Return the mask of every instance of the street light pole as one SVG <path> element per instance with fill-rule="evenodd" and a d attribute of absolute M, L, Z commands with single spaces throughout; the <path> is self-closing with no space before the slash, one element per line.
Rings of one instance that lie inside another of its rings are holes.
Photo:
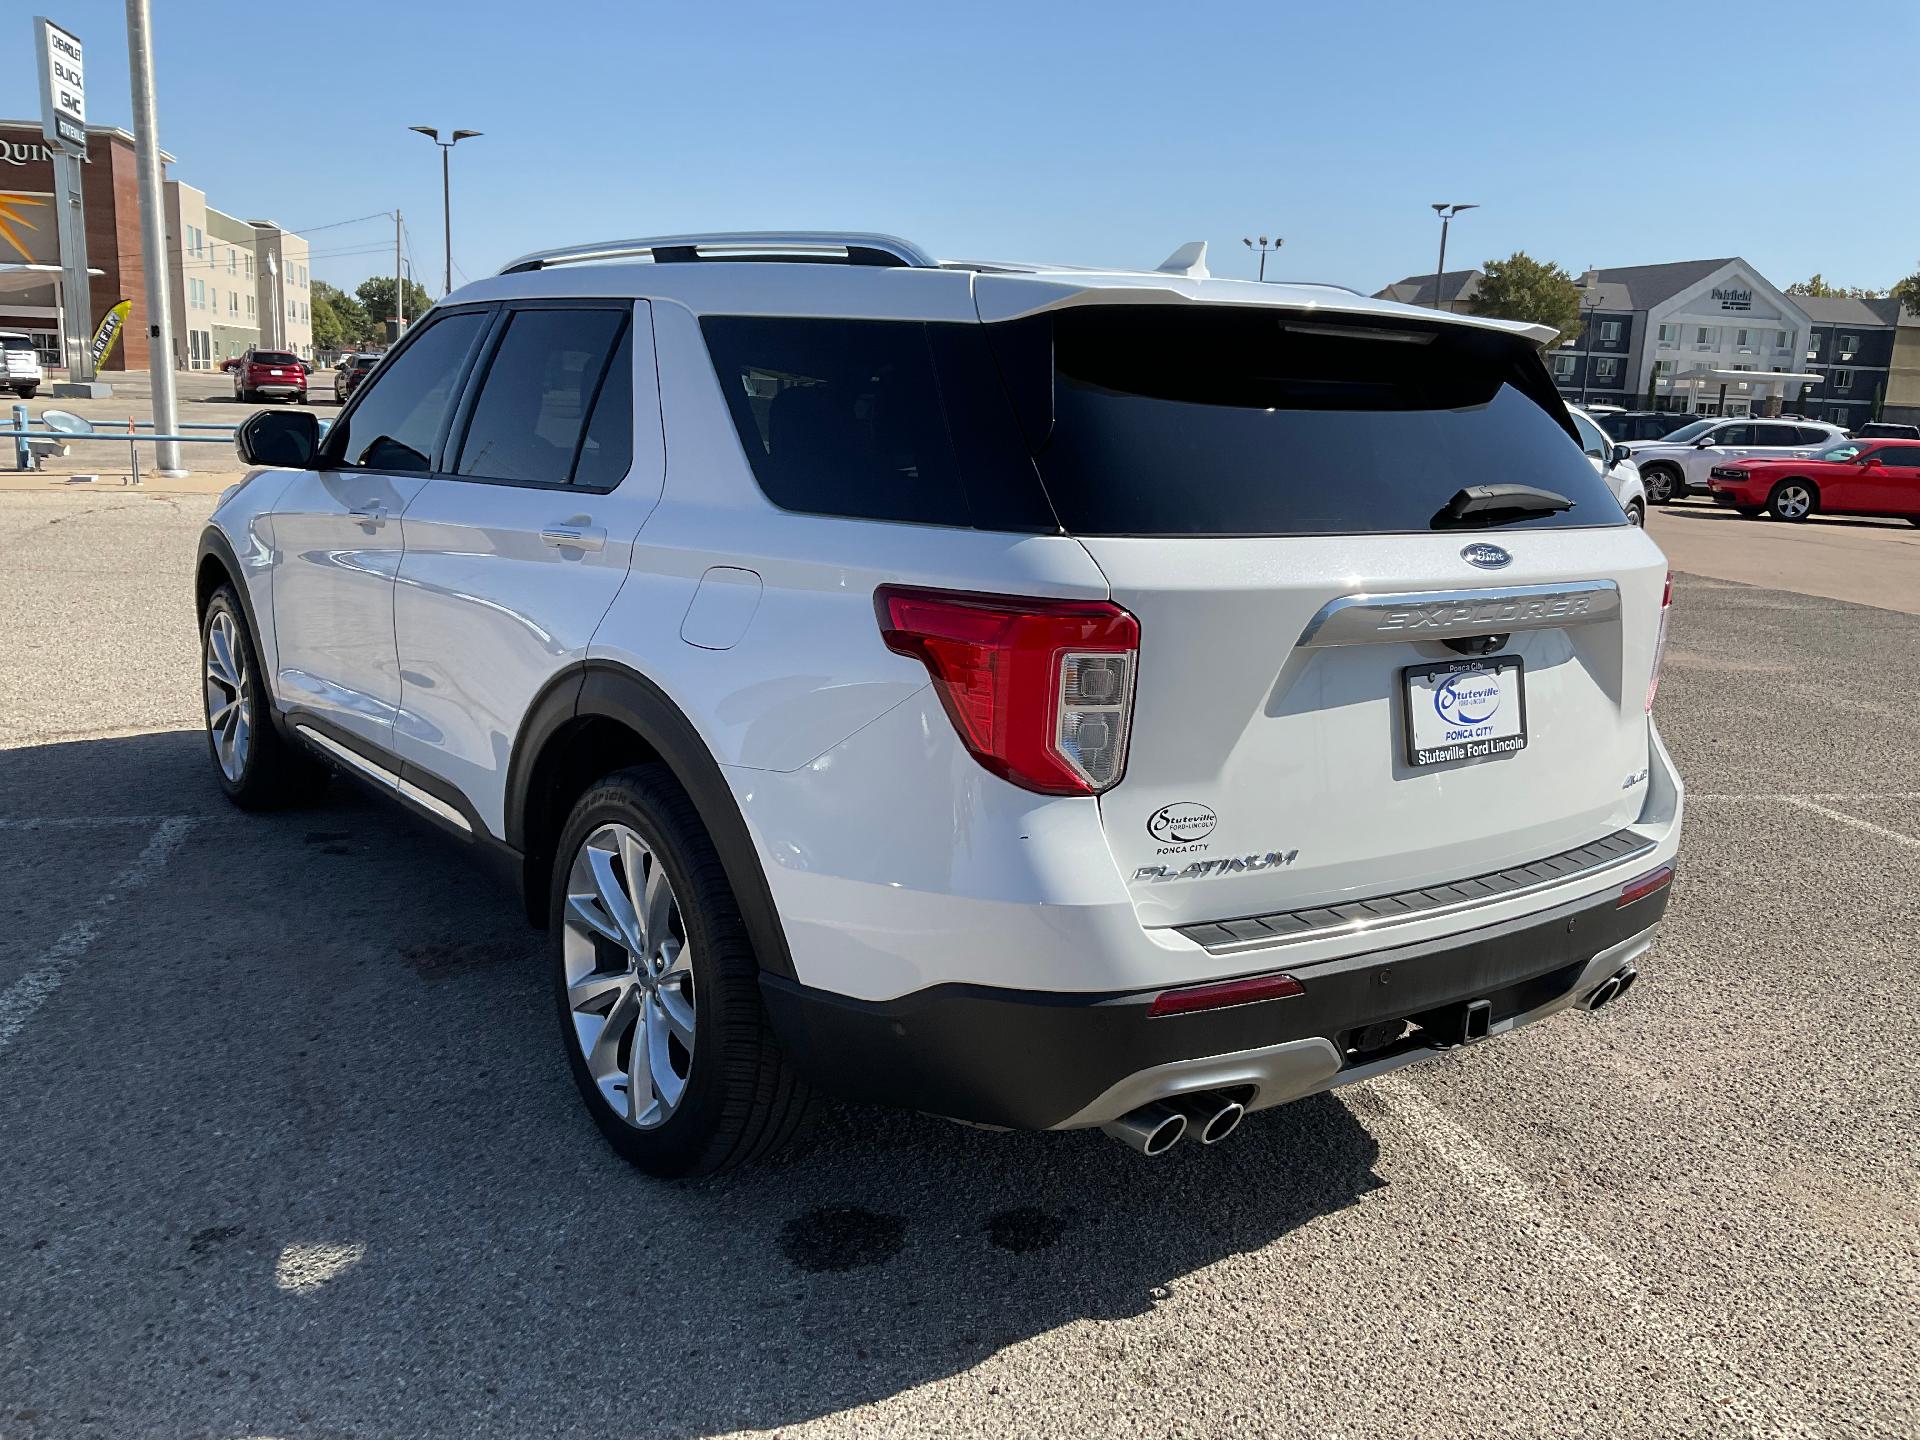
<path fill-rule="evenodd" d="M 1259 255 L 1258 280 L 1264 283 L 1264 271 L 1266 258 L 1269 253 L 1276 253 L 1283 246 L 1284 240 L 1276 235 L 1270 241 L 1268 236 L 1260 235 L 1257 243 L 1251 238 L 1243 238 L 1243 243 L 1251 250 L 1257 250 Z"/>
<path fill-rule="evenodd" d="M 154 85 L 149 0 L 125 0 L 136 145 L 136 163 L 149 326 L 149 368 L 152 397 L 152 414 L 157 434 L 178 434 L 173 363 L 170 303 Z M 184 474 L 179 444 L 169 440 L 156 442 L 157 469 L 164 474 Z"/>
<path fill-rule="evenodd" d="M 1592 304 L 1585 317 L 1585 351 L 1581 382 L 1581 407 L 1587 406 L 1589 382 L 1594 363 L 1594 349 L 1597 338 L 1595 323 L 1599 301 L 1598 279 L 1589 287 L 1589 294 Z"/>
<path fill-rule="evenodd" d="M 450 140 L 441 141 L 436 127 L 413 126 L 409 129 L 425 136 L 442 149 L 443 171 L 443 233 L 446 261 L 444 295 L 452 290 L 451 232 L 450 215 L 450 150 L 462 139 L 479 137 L 483 132 L 463 129 L 452 130 Z"/>
<path fill-rule="evenodd" d="M 1441 221 L 1441 231 L 1438 266 L 1435 276 L 1434 308 L 1443 310 L 1442 289 L 1447 240 L 1451 219 L 1466 210 L 1480 207 L 1476 204 L 1450 203 L 1432 203 L 1432 208 Z"/>

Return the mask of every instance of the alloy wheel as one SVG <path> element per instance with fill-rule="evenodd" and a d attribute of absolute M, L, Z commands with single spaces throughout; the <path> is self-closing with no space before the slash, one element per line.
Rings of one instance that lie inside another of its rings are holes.
<path fill-rule="evenodd" d="M 224 609 L 216 611 L 208 628 L 205 645 L 205 694 L 207 723 L 221 771 L 229 782 L 239 783 L 245 772 L 252 741 L 253 718 L 250 678 L 246 663 L 246 653 L 233 615 Z"/>
<path fill-rule="evenodd" d="M 638 1129 L 656 1129 L 673 1115 L 685 1098 L 695 1046 L 695 999 L 692 955 L 676 894 L 661 859 L 628 824 L 612 823 L 595 828 L 578 850 L 568 872 L 563 941 L 567 1001 L 575 1039 L 600 1096 L 616 1115 Z"/>
<path fill-rule="evenodd" d="M 1812 496 L 1803 486 L 1791 484 L 1781 488 L 1774 498 L 1774 509 L 1784 519 L 1798 519 L 1808 514 L 1812 507 Z"/>

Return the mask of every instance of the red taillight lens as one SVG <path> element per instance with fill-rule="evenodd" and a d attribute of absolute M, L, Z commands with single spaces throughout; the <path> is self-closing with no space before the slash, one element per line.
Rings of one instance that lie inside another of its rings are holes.
<path fill-rule="evenodd" d="M 1646 700 L 1646 711 L 1650 715 L 1657 694 L 1667 641 L 1672 599 L 1672 578 L 1670 570 L 1666 577 L 1650 679 Z"/>
<path fill-rule="evenodd" d="M 1628 882 L 1623 888 L 1617 903 L 1617 908 L 1625 907 L 1658 891 L 1671 883 L 1674 876 L 1674 867 L 1669 863 Z"/>
<path fill-rule="evenodd" d="M 883 638 L 891 650 L 922 660 L 962 741 L 988 770 L 1028 789 L 1049 794 L 1097 794 L 1113 786 L 1124 773 L 1139 640 L 1138 623 L 1131 614 L 1111 602 L 1038 600 L 888 586 L 875 592 Z"/>
<path fill-rule="evenodd" d="M 1254 977 L 1166 991 L 1155 997 L 1148 1007 L 1147 1018 L 1224 1008 L 1266 1000 L 1304 994 L 1303 986 L 1290 975 L 1281 974 Z"/>

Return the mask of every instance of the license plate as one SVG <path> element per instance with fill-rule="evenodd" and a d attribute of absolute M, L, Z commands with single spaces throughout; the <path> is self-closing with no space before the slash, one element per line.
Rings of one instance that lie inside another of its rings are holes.
<path fill-rule="evenodd" d="M 269 373 L 273 377 L 279 377 L 283 376 L 283 371 L 279 369 L 271 369 Z"/>
<path fill-rule="evenodd" d="M 1413 667 L 1403 670 L 1408 761 L 1415 768 L 1514 752 L 1525 748 L 1527 740 L 1523 660 L 1517 655 L 1506 655 Z"/>

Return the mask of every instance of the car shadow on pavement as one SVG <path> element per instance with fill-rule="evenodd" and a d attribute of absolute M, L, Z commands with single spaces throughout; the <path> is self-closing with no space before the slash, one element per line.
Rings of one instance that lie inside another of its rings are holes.
<path fill-rule="evenodd" d="M 1260 1249 L 1379 1188 L 1377 1143 L 1344 1102 L 1325 1095 L 1252 1117 L 1219 1147 L 1187 1143 L 1151 1161 L 1096 1133 L 1001 1135 L 912 1114 L 828 1105 L 810 1140 L 778 1161 L 707 1182 L 662 1185 L 624 1166 L 599 1140 L 570 1083 L 547 987 L 544 944 L 497 882 L 447 839 L 340 782 L 327 804 L 294 814 L 242 816 L 217 793 L 197 731 L 0 751 L 0 818 L 66 819 L 42 830 L 0 830 L 0 851 L 32 844 L 62 882 L 10 902 L 22 913 L 85 902 L 100 834 L 131 856 L 121 816 L 185 814 L 195 821 L 180 849 L 117 910 L 101 912 L 71 975 L 0 1055 L 0 1135 L 12 1179 L 0 1192 L 0 1303 L 19 1348 L 5 1403 L 35 1415 L 47 1434 L 88 1418 L 113 1433 L 507 1435 L 585 1432 L 691 1436 L 798 1424 L 966 1372 L 1007 1348 L 1064 1327 L 1132 1317 L 1177 1300 L 1186 1278 L 1223 1258 Z M 110 1106 L 72 1070 L 74 1054 L 113 1055 L 127 1078 Z M 1092 1348 L 1122 1390 L 1138 1379 L 1120 1334 Z M 134 987 L 140 1003 L 95 1006 L 90 976 Z M 1276 1264 L 1262 1303 L 1316 1282 Z"/>
<path fill-rule="evenodd" d="M 1778 529 L 1791 530 L 1794 525 L 1818 527 L 1824 526 L 1881 530 L 1906 530 L 1911 528 L 1904 518 L 1897 516 L 1885 517 L 1834 515 L 1817 512 L 1798 522 L 1778 522 L 1767 516 L 1749 518 L 1732 509 L 1713 505 L 1705 506 L 1670 503 L 1662 508 L 1663 515 L 1675 519 L 1769 525 Z"/>

